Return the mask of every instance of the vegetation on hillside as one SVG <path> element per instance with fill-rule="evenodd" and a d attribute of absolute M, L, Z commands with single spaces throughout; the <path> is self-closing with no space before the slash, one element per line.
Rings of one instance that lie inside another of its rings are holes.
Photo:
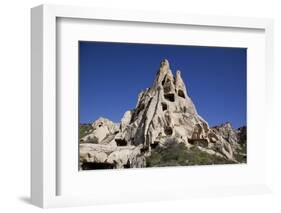
<path fill-rule="evenodd" d="M 214 155 L 211 155 L 207 153 L 202 151 L 195 146 L 189 149 L 182 143 L 173 142 L 169 142 L 166 147 L 158 147 L 152 150 L 151 154 L 150 156 L 146 158 L 146 161 L 147 167 L 155 167 L 176 166 L 180 166 L 201 165 L 225 164 L 233 164 L 234 162 L 228 160 Z"/>
<path fill-rule="evenodd" d="M 86 135 L 90 133 L 89 132 L 92 130 L 92 126 L 89 124 L 80 124 L 79 127 L 79 139 L 80 139 Z"/>
<path fill-rule="evenodd" d="M 242 163 L 247 163 L 247 144 L 240 144 L 241 146 L 241 150 L 238 151 L 238 153 L 234 154 L 235 159 L 239 162 Z"/>

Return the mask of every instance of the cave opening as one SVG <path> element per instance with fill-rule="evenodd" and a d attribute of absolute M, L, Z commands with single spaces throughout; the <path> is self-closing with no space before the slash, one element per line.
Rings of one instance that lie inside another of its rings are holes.
<path fill-rule="evenodd" d="M 124 139 L 115 139 L 115 141 L 118 147 L 119 146 L 127 146 L 127 141 Z"/>
<path fill-rule="evenodd" d="M 169 102 L 174 102 L 175 101 L 175 97 L 173 93 L 169 94 L 165 94 L 164 97 L 165 99 L 171 101 Z"/>
<path fill-rule="evenodd" d="M 157 146 L 158 148 L 159 142 L 155 141 L 153 141 L 155 142 L 150 145 L 152 149 L 155 149 Z"/>
<path fill-rule="evenodd" d="M 145 152 L 149 151 L 149 148 L 150 147 L 146 146 L 140 149 L 141 153 L 142 154 L 147 153 Z"/>
<path fill-rule="evenodd" d="M 129 159 L 126 164 L 125 163 L 124 168 L 131 168 L 131 165 Z"/>
<path fill-rule="evenodd" d="M 192 145 L 195 145 L 195 140 L 193 139 L 188 139 L 188 143 Z"/>
<path fill-rule="evenodd" d="M 168 107 L 166 103 L 161 103 L 162 107 L 162 110 L 165 111 L 166 111 Z"/>
<path fill-rule="evenodd" d="M 173 129 L 170 127 L 166 127 L 164 130 L 165 134 L 169 136 L 173 134 Z"/>
<path fill-rule="evenodd" d="M 178 90 L 178 96 L 184 98 L 185 98 L 184 92 L 182 90 Z"/>

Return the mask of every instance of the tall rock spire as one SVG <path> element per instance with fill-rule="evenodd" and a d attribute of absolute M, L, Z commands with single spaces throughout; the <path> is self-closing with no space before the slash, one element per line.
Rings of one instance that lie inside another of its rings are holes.
<path fill-rule="evenodd" d="M 176 74 L 175 83 L 176 91 L 179 96 L 183 98 L 187 97 L 187 94 L 186 87 L 181 77 L 181 72 L 178 70 L 177 69 Z"/>
<path fill-rule="evenodd" d="M 155 88 L 155 89 L 159 86 L 163 85 L 166 80 L 167 82 L 167 79 L 173 79 L 173 75 L 171 70 L 170 69 L 169 63 L 167 59 L 165 59 L 160 62 L 160 66 L 156 76 L 156 78 L 154 82 L 153 88 Z"/>
<path fill-rule="evenodd" d="M 126 135 L 126 139 L 134 145 L 142 144 L 149 149 L 157 144 L 164 144 L 168 137 L 173 137 L 178 141 L 184 143 L 188 146 L 195 140 L 203 140 L 206 147 L 213 147 L 215 144 L 224 143 L 223 138 L 215 134 L 209 127 L 208 123 L 198 115 L 195 107 L 191 99 L 188 95 L 186 87 L 179 70 L 176 73 L 175 77 L 174 77 L 167 59 L 163 59 L 160 63 L 159 69 L 152 87 L 142 92 L 139 96 L 137 106 L 132 112 L 130 123 L 127 124 L 127 127 L 123 127 L 124 131 L 122 134 Z M 233 157 L 231 150 L 226 150 L 225 146 L 221 145 L 222 149 L 221 153 L 222 153 L 230 159 Z"/>

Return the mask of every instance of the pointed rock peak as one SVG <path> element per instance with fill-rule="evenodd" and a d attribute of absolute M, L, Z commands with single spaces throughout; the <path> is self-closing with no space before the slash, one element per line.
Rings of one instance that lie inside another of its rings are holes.
<path fill-rule="evenodd" d="M 179 70 L 176 71 L 175 84 L 181 86 L 185 86 L 181 76 L 181 71 Z"/>
<path fill-rule="evenodd" d="M 222 126 L 229 127 L 233 127 L 232 126 L 230 122 L 226 122 L 222 124 L 220 125 Z"/>
<path fill-rule="evenodd" d="M 167 59 L 163 59 L 160 63 L 160 68 L 165 68 L 163 69 L 167 68 L 165 69 L 170 69 L 169 62 Z"/>
<path fill-rule="evenodd" d="M 230 122 L 227 122 L 223 125 L 228 128 L 233 129 L 233 128 Z"/>
<path fill-rule="evenodd" d="M 176 72 L 176 77 L 181 77 L 181 72 L 182 71 L 178 70 Z"/>
<path fill-rule="evenodd" d="M 185 84 L 181 77 L 181 73 L 178 69 L 176 72 L 175 83 L 176 90 L 178 91 L 178 95 L 183 98 L 185 98 L 187 96 L 187 92 L 186 89 Z"/>
<path fill-rule="evenodd" d="M 160 67 L 157 73 L 154 85 L 153 87 L 156 88 L 158 88 L 159 85 L 164 85 L 165 81 L 170 80 L 168 81 L 173 81 L 173 75 L 171 70 L 170 69 L 169 63 L 167 59 L 163 59 L 160 63 Z"/>

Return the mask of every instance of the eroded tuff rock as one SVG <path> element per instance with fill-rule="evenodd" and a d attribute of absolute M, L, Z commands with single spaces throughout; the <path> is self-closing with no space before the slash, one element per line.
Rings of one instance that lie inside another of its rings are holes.
<path fill-rule="evenodd" d="M 216 132 L 217 135 L 219 135 L 228 142 L 230 143 L 234 151 L 235 152 L 241 149 L 240 144 L 239 145 L 240 140 L 239 131 L 233 128 L 229 122 L 222 124 L 218 126 L 216 126 L 212 128 L 214 132 Z"/>
<path fill-rule="evenodd" d="M 92 143 L 100 143 L 110 135 L 113 135 L 119 132 L 119 125 L 114 123 L 111 121 L 105 118 L 102 118 L 102 117 L 98 119 L 92 124 L 92 129 L 91 133 L 86 135 L 80 139 L 80 142 L 88 142 L 90 141 Z"/>
<path fill-rule="evenodd" d="M 111 145 L 83 143 L 84 144 L 80 144 L 80 163 L 82 169 L 90 169 L 121 168 L 138 168 L 145 167 L 145 157 L 141 153 L 141 146 L 130 146 L 118 147 L 112 143 Z"/>
<path fill-rule="evenodd" d="M 238 142 L 240 137 L 237 131 L 233 129 L 229 123 L 214 128 L 210 128 L 207 122 L 198 114 L 194 105 L 188 93 L 180 71 L 176 71 L 175 78 L 173 75 L 167 60 L 163 60 L 161 63 L 152 87 L 146 89 L 140 92 L 135 109 L 125 112 L 120 124 L 115 124 L 107 119 L 101 118 L 93 123 L 93 132 L 82 138 L 80 158 L 81 165 L 84 163 L 105 163 L 112 164 L 114 168 L 135 167 L 143 167 L 145 164 L 144 156 L 150 155 L 150 150 L 157 146 L 164 146 L 168 138 L 173 138 L 179 143 L 184 143 L 187 147 L 198 146 L 201 150 L 211 154 L 223 157 L 234 162 L 236 161 L 234 154 L 240 147 Z M 91 144 L 87 142 L 92 141 L 97 144 Z"/>

